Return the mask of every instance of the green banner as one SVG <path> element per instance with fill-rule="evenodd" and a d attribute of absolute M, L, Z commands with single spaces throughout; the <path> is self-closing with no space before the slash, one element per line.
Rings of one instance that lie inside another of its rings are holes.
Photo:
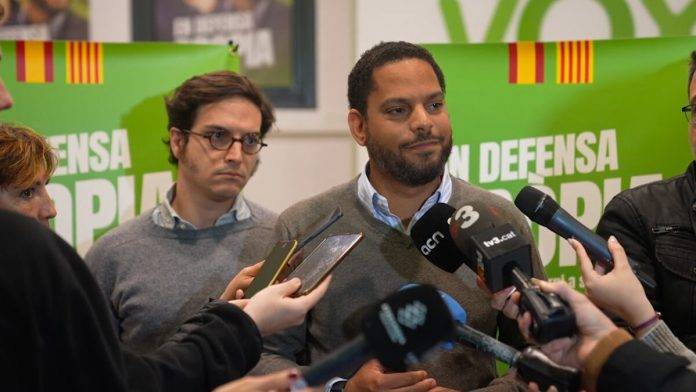
<path fill-rule="evenodd" d="M 447 78 L 447 101 L 454 131 L 454 147 L 448 165 L 452 174 L 511 199 L 527 184 L 533 184 L 556 199 L 561 206 L 590 228 L 595 227 L 605 206 L 620 190 L 682 173 L 692 159 L 687 131 L 689 126 L 679 108 L 687 104 L 688 54 L 696 47 L 696 37 L 598 41 L 463 45 L 428 45 Z M 573 286 L 581 288 L 578 265 L 574 253 L 567 243 L 549 231 L 534 224 L 533 229 L 547 273 L 552 278 L 563 278 Z"/>
<path fill-rule="evenodd" d="M 0 43 L 3 55 L 0 73 L 15 101 L 13 108 L 0 114 L 0 121 L 24 124 L 47 136 L 58 153 L 59 163 L 48 190 L 55 202 L 58 215 L 53 223 L 55 230 L 81 253 L 85 252 L 98 236 L 156 204 L 164 195 L 174 178 L 174 167 L 167 162 L 168 150 L 161 140 L 167 136 L 167 122 L 163 97 L 192 75 L 218 70 L 238 70 L 239 62 L 224 45 L 192 45 L 161 43 L 110 44 L 78 42 L 42 42 L 4 41 Z"/>

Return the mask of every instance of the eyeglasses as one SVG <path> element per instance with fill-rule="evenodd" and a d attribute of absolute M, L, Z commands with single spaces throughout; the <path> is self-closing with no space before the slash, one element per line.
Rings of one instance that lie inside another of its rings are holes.
<path fill-rule="evenodd" d="M 258 153 L 262 148 L 268 146 L 261 141 L 260 134 L 256 133 L 247 133 L 238 138 L 233 137 L 230 132 L 222 130 L 218 130 L 205 134 L 194 132 L 190 130 L 182 129 L 181 131 L 185 133 L 195 135 L 209 140 L 212 147 L 217 150 L 226 151 L 236 142 L 240 142 L 243 152 L 250 155 Z"/>
<path fill-rule="evenodd" d="M 681 108 L 681 110 L 684 114 L 686 119 L 689 124 L 694 124 L 694 115 L 696 111 L 696 104 L 690 104 Z"/>

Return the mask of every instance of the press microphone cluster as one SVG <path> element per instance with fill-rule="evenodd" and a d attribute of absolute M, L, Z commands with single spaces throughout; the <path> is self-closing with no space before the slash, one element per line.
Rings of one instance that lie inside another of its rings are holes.
<path fill-rule="evenodd" d="M 529 347 L 519 351 L 471 327 L 466 325 L 467 313 L 449 294 L 440 291 L 441 296 L 448 307 L 456 323 L 456 335 L 457 341 L 472 347 L 479 351 L 484 352 L 517 369 L 517 373 L 524 381 L 537 383 L 541 390 L 546 390 L 551 386 L 555 386 L 559 392 L 579 390 L 581 377 L 580 371 L 574 368 L 559 365 L 554 362 L 538 349 Z"/>
<path fill-rule="evenodd" d="M 331 354 L 302 372 L 302 380 L 292 389 L 297 389 L 308 386 L 317 386 L 322 385 L 334 377 L 355 369 L 369 359 L 377 358 L 383 366 L 393 371 L 405 371 L 407 366 L 417 363 L 425 352 L 440 342 L 451 338 L 454 333 L 454 321 L 448 308 L 434 287 L 426 285 L 413 285 L 392 294 L 372 307 L 363 318 L 360 335 Z"/>
<path fill-rule="evenodd" d="M 449 205 L 440 203 L 431 208 L 412 228 L 411 237 L 424 256 L 435 265 L 448 272 L 455 272 L 463 263 L 480 276 L 492 293 L 514 285 L 521 293 L 520 312 L 530 311 L 532 317 L 532 324 L 530 332 L 537 342 L 544 343 L 561 337 L 572 336 L 576 333 L 575 317 L 569 305 L 555 294 L 542 292 L 539 288 L 531 284 L 529 277 L 532 273 L 531 254 L 531 245 L 508 223 L 504 221 L 499 211 L 480 203 L 472 202 L 456 210 Z"/>

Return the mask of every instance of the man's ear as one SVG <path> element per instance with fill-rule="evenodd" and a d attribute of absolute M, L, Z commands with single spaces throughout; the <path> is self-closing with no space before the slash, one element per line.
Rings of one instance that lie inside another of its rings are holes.
<path fill-rule="evenodd" d="M 367 135 L 366 130 L 366 119 L 358 110 L 354 109 L 350 109 L 347 118 L 350 131 L 352 136 L 359 146 L 366 146 Z"/>
<path fill-rule="evenodd" d="M 184 150 L 186 143 L 186 137 L 182 131 L 175 127 L 169 128 L 169 144 L 174 157 L 178 160 L 181 156 Z"/>

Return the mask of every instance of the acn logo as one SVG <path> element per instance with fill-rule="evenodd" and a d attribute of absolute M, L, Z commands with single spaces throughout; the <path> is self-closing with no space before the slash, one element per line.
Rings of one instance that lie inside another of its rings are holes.
<path fill-rule="evenodd" d="M 427 256 L 428 255 L 436 248 L 439 243 L 439 240 L 445 238 L 443 234 L 441 232 L 437 231 L 429 238 L 428 238 L 423 246 L 421 246 L 421 253 Z"/>

